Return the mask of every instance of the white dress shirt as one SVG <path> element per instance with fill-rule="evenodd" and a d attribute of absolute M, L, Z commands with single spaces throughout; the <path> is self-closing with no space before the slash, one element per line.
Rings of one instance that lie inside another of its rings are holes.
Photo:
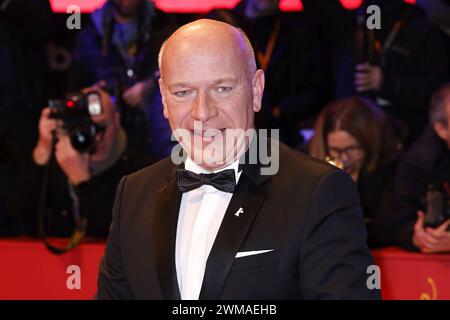
<path fill-rule="evenodd" d="M 220 191 L 209 185 L 204 185 L 199 188 L 183 193 L 179 211 L 176 240 L 176 263 L 177 277 L 180 291 L 181 299 L 186 300 L 198 300 L 201 289 L 207 260 L 228 206 L 233 194 Z M 185 163 L 185 169 L 197 173 L 209 173 L 222 171 L 228 169 L 234 169 L 236 176 L 236 183 L 238 182 L 241 172 L 238 172 L 239 159 L 226 167 L 216 171 L 208 171 L 195 164 L 188 156 Z"/>

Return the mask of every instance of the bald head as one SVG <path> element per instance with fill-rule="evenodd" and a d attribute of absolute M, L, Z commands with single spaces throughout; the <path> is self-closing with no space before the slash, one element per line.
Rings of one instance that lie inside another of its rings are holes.
<path fill-rule="evenodd" d="M 243 32 L 228 24 L 211 20 L 199 20 L 179 28 L 162 46 L 159 58 L 161 76 L 159 82 L 163 105 L 163 114 L 169 122 L 173 134 L 183 148 L 196 163 L 208 169 L 221 167 L 245 152 L 248 141 L 227 136 L 237 133 L 240 137 L 249 129 L 254 128 L 254 113 L 261 109 L 264 86 L 264 71 L 257 70 L 253 50 L 247 38 Z M 215 158 L 212 162 L 202 160 Z"/>
<path fill-rule="evenodd" d="M 245 33 L 241 30 L 223 22 L 207 19 L 200 19 L 181 27 L 172 34 L 162 45 L 158 57 L 158 62 L 162 78 L 164 71 L 165 63 L 173 56 L 174 52 L 180 52 L 180 50 L 188 54 L 193 51 L 197 52 L 204 50 L 206 54 L 218 49 L 224 54 L 232 54 L 236 56 L 245 67 L 248 72 L 250 77 L 255 73 L 256 69 L 255 57 L 253 49 L 249 40 Z"/>

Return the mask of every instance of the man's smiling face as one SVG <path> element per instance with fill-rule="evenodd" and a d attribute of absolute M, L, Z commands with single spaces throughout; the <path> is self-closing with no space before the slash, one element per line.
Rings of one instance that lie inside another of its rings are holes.
<path fill-rule="evenodd" d="M 218 36 L 218 28 L 206 28 L 195 24 L 169 39 L 164 49 L 160 83 L 164 106 L 164 115 L 169 121 L 172 131 L 193 160 L 204 167 L 210 169 L 220 168 L 235 160 L 234 153 L 238 153 L 246 146 L 238 145 L 233 141 L 227 141 L 227 135 L 239 129 L 244 131 L 253 127 L 254 112 L 259 111 L 263 85 L 263 75 L 261 71 L 251 74 L 250 69 L 242 52 L 243 41 L 233 33 L 224 31 Z M 217 151 L 221 154 L 219 163 L 209 163 L 207 157 L 217 156 Z M 184 131 L 185 135 L 181 140 L 178 135 L 179 131 Z"/>

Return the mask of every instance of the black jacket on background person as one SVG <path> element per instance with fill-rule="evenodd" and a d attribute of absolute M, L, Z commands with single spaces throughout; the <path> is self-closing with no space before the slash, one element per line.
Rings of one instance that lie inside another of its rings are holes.
<path fill-rule="evenodd" d="M 357 183 L 361 204 L 364 214 L 364 219 L 368 233 L 368 244 L 370 248 L 378 248 L 392 245 L 392 230 L 391 218 L 394 205 L 394 183 L 392 178 L 395 174 L 395 170 L 397 166 L 397 158 L 377 168 L 375 171 L 368 173 L 364 171 L 360 176 Z"/>
<path fill-rule="evenodd" d="M 355 52 L 356 40 L 355 42 L 356 18 L 358 11 L 367 19 L 370 15 L 365 13 L 365 8 L 371 4 L 379 5 L 381 10 L 381 30 L 375 30 L 375 36 L 383 47 L 391 35 L 394 25 L 400 21 L 404 22 L 390 45 L 384 51 L 384 62 L 381 61 L 380 54 L 373 52 L 371 64 L 381 66 L 384 77 L 381 91 L 377 93 L 372 91 L 362 93 L 375 100 L 377 96 L 391 103 L 383 106 L 383 111 L 403 121 L 408 125 L 411 139 L 417 138 L 427 123 L 427 112 L 430 98 L 433 92 L 448 79 L 449 62 L 448 38 L 434 25 L 426 17 L 423 11 L 416 6 L 406 3 L 401 0 L 367 0 L 363 6 L 357 10 L 347 10 L 343 8 L 339 0 L 303 0 L 306 15 L 314 19 L 325 31 L 333 50 L 334 89 L 336 98 L 348 97 L 355 94 L 354 78 L 355 64 L 369 62 L 369 57 L 365 57 L 364 61 L 358 61 Z M 367 31 L 365 19 L 363 29 Z"/>
<path fill-rule="evenodd" d="M 119 86 L 128 87 L 136 82 L 153 78 L 153 73 L 158 69 L 157 58 L 158 52 L 163 42 L 174 30 L 176 26 L 174 19 L 169 15 L 155 8 L 150 4 L 144 7 L 136 19 L 136 33 L 127 37 L 120 46 L 113 41 L 114 30 L 118 28 L 114 19 L 114 13 L 111 3 L 106 2 L 103 7 L 90 14 L 90 18 L 77 36 L 73 52 L 74 58 L 73 68 L 71 69 L 69 85 L 69 90 L 78 90 L 91 85 L 101 80 L 106 81 L 111 86 Z M 130 52 L 121 52 L 126 49 Z M 131 46 L 136 46 L 132 51 Z M 131 69 L 132 74 L 127 73 Z M 124 41 L 131 41 L 130 44 Z"/>
<path fill-rule="evenodd" d="M 404 145 L 407 138 L 407 129 L 403 124 L 387 115 L 382 123 L 382 141 L 380 154 L 376 167 L 369 173 L 365 167 L 361 172 L 357 184 L 364 215 L 365 223 L 368 230 L 368 243 L 370 248 L 374 248 L 390 246 L 394 245 L 393 236 L 395 232 L 392 220 L 392 214 L 394 210 L 395 197 L 394 194 L 395 184 L 393 178 L 404 150 Z"/>
<path fill-rule="evenodd" d="M 405 154 L 400 163 L 395 178 L 395 185 L 396 197 L 395 210 L 392 217 L 395 229 L 395 244 L 410 250 L 419 250 L 412 243 L 414 229 L 414 225 L 418 218 L 417 211 L 425 209 L 421 199 L 425 196 L 428 184 L 439 185 L 445 181 L 450 182 L 450 152 L 444 141 L 439 138 L 431 127 L 427 127 L 424 131 L 422 135 L 411 147 Z"/>
<path fill-rule="evenodd" d="M 87 235 L 92 237 L 107 238 L 115 192 L 120 179 L 124 176 L 138 170 L 151 163 L 150 159 L 125 151 L 113 166 L 93 177 L 88 181 L 73 188 L 79 202 L 80 214 L 87 217 L 88 222 L 87 229 Z M 27 235 L 38 236 L 37 224 L 40 200 L 40 196 L 45 167 L 35 164 L 32 157 L 28 157 L 22 164 L 17 175 L 11 192 L 9 205 L 10 211 L 24 226 L 23 234 Z M 48 235 L 56 237 L 65 237 L 70 236 L 74 229 L 74 221 L 73 200 L 67 178 L 54 159 L 50 166 L 50 173 L 48 181 L 48 208 L 52 209 Z"/>

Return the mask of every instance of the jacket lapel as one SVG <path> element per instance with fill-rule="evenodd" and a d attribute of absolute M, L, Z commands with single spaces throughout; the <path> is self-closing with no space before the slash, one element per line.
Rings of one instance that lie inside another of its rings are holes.
<path fill-rule="evenodd" d="M 259 165 L 246 165 L 244 168 L 234 194 L 228 207 L 207 261 L 203 283 L 199 299 L 218 299 L 231 268 L 236 255 L 245 240 L 254 220 L 263 204 L 267 196 L 270 184 L 269 176 L 261 176 L 259 172 Z M 236 214 L 240 211 L 239 218 Z"/>
<path fill-rule="evenodd" d="M 207 261 L 203 283 L 199 299 L 218 299 L 230 271 L 236 255 L 246 238 L 254 220 L 268 195 L 270 186 L 270 176 L 261 174 L 262 164 L 249 164 L 248 154 L 244 154 L 243 171 L 235 191 L 228 207 Z M 156 266 L 161 289 L 165 299 L 174 300 L 181 299 L 177 278 L 175 259 L 175 253 L 177 226 L 180 205 L 182 195 L 176 184 L 176 165 L 168 175 L 168 184 L 158 192 L 153 233 L 156 253 Z M 263 138 L 263 143 L 267 143 L 267 138 L 259 136 L 252 140 L 252 144 Z M 241 209 L 243 210 L 238 217 L 236 213 Z M 270 152 L 270 144 L 268 146 Z"/>
<path fill-rule="evenodd" d="M 154 240 L 156 253 L 155 257 L 156 261 L 156 267 L 159 279 L 161 289 L 165 299 L 172 300 L 180 300 L 180 294 L 177 279 L 175 260 L 175 248 L 177 223 L 181 198 L 181 194 L 177 186 L 175 176 L 175 166 L 168 179 L 168 184 L 158 192 L 154 226 Z"/>

